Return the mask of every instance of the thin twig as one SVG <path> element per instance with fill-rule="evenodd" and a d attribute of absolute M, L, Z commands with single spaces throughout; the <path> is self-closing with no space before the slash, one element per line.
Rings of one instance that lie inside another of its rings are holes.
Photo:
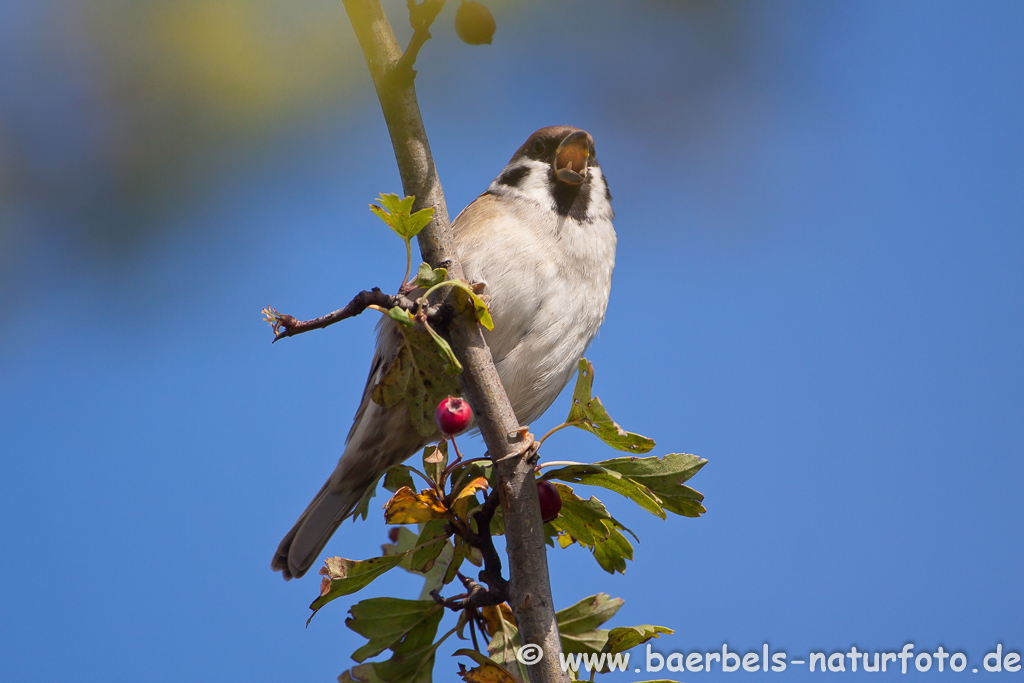
<path fill-rule="evenodd" d="M 407 0 L 410 17 L 410 24 L 415 31 L 408 46 L 394 67 L 396 74 L 400 76 L 414 76 L 415 72 L 412 68 L 415 63 L 419 51 L 425 43 L 431 36 L 429 29 L 438 14 L 444 6 L 444 0 L 425 0 L 418 4 L 413 0 Z"/>
<path fill-rule="evenodd" d="M 399 306 L 407 310 L 414 309 L 415 303 L 404 297 L 399 297 L 383 293 L 377 286 L 370 291 L 365 290 L 359 293 L 345 306 L 328 314 L 313 319 L 301 321 L 290 315 L 282 314 L 271 308 L 264 309 L 265 319 L 272 324 L 275 334 L 274 343 L 278 340 L 312 330 L 324 328 L 333 324 L 360 314 L 372 305 L 387 309 Z"/>

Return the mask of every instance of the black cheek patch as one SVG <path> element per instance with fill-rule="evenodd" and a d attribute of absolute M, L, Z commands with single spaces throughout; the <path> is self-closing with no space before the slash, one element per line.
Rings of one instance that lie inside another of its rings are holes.
<path fill-rule="evenodd" d="M 529 172 L 529 168 L 525 166 L 518 166 L 505 171 L 498 177 L 497 182 L 510 187 L 518 187 Z"/>
<path fill-rule="evenodd" d="M 550 173 L 552 191 L 551 192 L 555 207 L 559 215 L 568 216 L 580 222 L 586 222 L 588 218 L 588 213 L 590 201 L 591 185 L 589 180 L 580 185 L 570 185 L 554 181 L 554 171 Z"/>

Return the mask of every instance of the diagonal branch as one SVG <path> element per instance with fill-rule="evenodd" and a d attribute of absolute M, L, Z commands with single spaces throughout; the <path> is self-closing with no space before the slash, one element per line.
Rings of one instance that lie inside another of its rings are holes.
<path fill-rule="evenodd" d="M 521 428 L 498 377 L 491 354 L 476 319 L 469 313 L 455 316 L 448 327 L 451 346 L 464 367 L 461 379 L 466 396 L 473 408 L 480 430 L 498 473 L 498 489 L 503 510 L 510 575 L 509 597 L 523 643 L 540 645 L 546 655 L 529 669 L 532 683 L 565 682 L 569 680 L 558 664 L 562 651 L 551 594 L 546 552 L 533 466 L 522 455 L 528 431 Z M 422 256 L 433 268 L 446 267 L 450 278 L 465 279 L 455 248 L 444 195 L 433 161 L 417 101 L 413 76 L 408 69 L 398 70 L 402 52 L 378 0 L 343 0 L 368 65 L 391 137 L 405 194 L 417 197 L 413 209 L 434 208 L 433 222 L 417 235 Z"/>
<path fill-rule="evenodd" d="M 371 290 L 363 290 L 358 294 L 345 306 L 328 314 L 313 319 L 301 321 L 290 315 L 278 313 L 275 309 L 269 308 L 264 309 L 265 320 L 271 323 L 275 333 L 274 342 L 284 338 L 317 329 L 321 329 L 364 312 L 368 307 L 373 306 L 389 309 L 397 306 L 411 312 L 416 310 L 417 304 L 405 297 L 386 294 L 376 287 Z"/>

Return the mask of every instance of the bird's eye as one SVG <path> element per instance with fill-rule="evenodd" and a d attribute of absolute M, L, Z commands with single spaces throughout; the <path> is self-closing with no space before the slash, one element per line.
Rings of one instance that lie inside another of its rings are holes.
<path fill-rule="evenodd" d="M 543 154 L 545 150 L 545 143 L 539 139 L 535 139 L 531 146 L 531 154 L 535 156 L 539 156 Z"/>

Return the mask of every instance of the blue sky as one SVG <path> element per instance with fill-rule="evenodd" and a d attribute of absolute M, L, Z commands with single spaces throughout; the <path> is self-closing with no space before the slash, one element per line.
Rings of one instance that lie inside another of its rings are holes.
<path fill-rule="evenodd" d="M 548 553 L 558 606 L 601 591 L 627 600 L 612 625 L 661 624 L 677 630 L 655 643 L 658 651 L 759 650 L 763 642 L 790 653 L 944 647 L 965 652 L 974 668 L 993 647 L 1024 650 L 1024 501 L 1024 166 L 1024 10 L 1014 2 L 734 4 L 721 16 L 679 18 L 670 5 L 565 2 L 518 13 L 498 7 L 499 32 L 490 48 L 460 47 L 442 25 L 419 59 L 421 105 L 452 214 L 480 193 L 530 132 L 543 125 L 570 123 L 590 130 L 614 196 L 620 247 L 607 319 L 588 356 L 596 366 L 595 390 L 618 422 L 659 442 L 655 453 L 693 452 L 711 461 L 691 483 L 706 496 L 704 518 L 660 521 L 608 493 L 595 492 L 642 540 L 625 575 L 608 576 L 579 548 Z M 370 316 L 271 346 L 260 307 L 311 317 L 337 307 L 361 288 L 396 283 L 405 265 L 401 245 L 365 207 L 376 194 L 401 190 L 383 122 L 365 77 L 334 114 L 295 119 L 258 144 L 204 159 L 204 187 L 147 216 L 151 235 L 127 255 L 99 267 L 77 251 L 75 216 L 48 211 L 50 197 L 7 191 L 4 295 L 15 307 L 0 345 L 0 514 L 6 548 L 0 678 L 14 681 L 334 680 L 362 639 L 344 626 L 348 602 L 336 601 L 304 628 L 318 577 L 285 583 L 268 568 L 276 544 L 334 465 L 362 388 L 372 345 Z M 348 558 L 371 557 L 385 537 L 383 521 L 343 526 L 327 549 Z M 615 456 L 588 434 L 564 432 L 548 443 L 550 458 L 591 461 Z M 415 579 L 392 572 L 365 593 L 416 597 Z M 55 96 L 39 105 L 58 125 L 75 125 L 75 108 Z M 569 409 L 564 395 L 532 431 L 545 432 Z M 16 67 L 8 59 L 1 103 L 15 100 Z M 38 154 L 58 165 L 65 148 L 43 142 Z M 678 674 L 681 680 L 732 679 L 718 672 Z M 30 10 L 4 13 L 32 27 Z M 455 665 L 442 655 L 437 680 Z M 606 679 L 644 681 L 663 673 Z M 811 676 L 790 668 L 787 681 Z"/>

